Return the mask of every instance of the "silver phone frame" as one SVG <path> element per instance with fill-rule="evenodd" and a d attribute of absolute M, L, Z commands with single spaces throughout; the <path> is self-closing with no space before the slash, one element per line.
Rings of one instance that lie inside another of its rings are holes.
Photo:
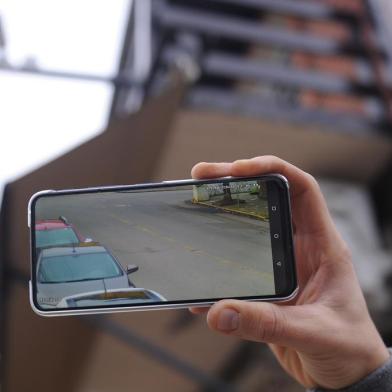
<path fill-rule="evenodd" d="M 33 297 L 33 293 L 32 278 L 29 281 L 29 299 L 32 309 L 37 315 L 45 317 L 51 317 L 79 315 L 88 315 L 129 312 L 136 311 L 161 310 L 166 309 L 181 309 L 195 307 L 209 307 L 219 301 L 205 301 L 197 303 L 185 301 L 181 303 L 171 304 L 167 304 L 163 303 L 151 305 L 136 305 L 111 308 L 74 309 L 70 310 L 64 309 L 43 311 L 36 307 Z M 35 193 L 29 198 L 27 213 L 27 221 L 29 230 L 30 242 L 30 261 L 31 277 L 34 272 L 33 269 L 33 258 L 31 220 L 31 207 L 34 200 L 38 197 L 45 194 L 49 194 L 66 191 L 70 193 L 80 191 L 91 191 L 114 190 L 129 186 L 130 185 L 116 185 L 114 186 L 109 186 L 82 188 L 54 190 L 43 190 Z M 249 299 L 244 299 L 245 301 L 254 302 L 287 302 L 294 298 L 297 294 L 299 289 L 298 282 L 296 278 L 296 285 L 293 291 L 288 296 L 282 297 L 268 297 Z M 131 186 L 138 186 L 175 185 L 179 185 L 199 180 L 191 179 L 184 179 L 180 180 L 174 180 L 150 183 L 136 184 Z M 238 180 L 242 178 L 258 177 L 256 176 L 239 177 L 228 176 L 216 178 L 208 179 L 203 179 L 203 181 L 213 180 L 218 182 L 220 180 Z M 278 177 L 282 179 L 289 192 L 289 183 L 286 177 L 278 173 L 267 173 L 259 176 L 265 175 Z M 291 205 L 289 196 L 288 201 L 288 207 L 291 217 Z M 292 223 L 290 218 L 290 229 L 292 234 Z M 294 258 L 294 271 L 296 268 L 296 262 Z M 295 277 L 297 275 L 295 270 Z"/>

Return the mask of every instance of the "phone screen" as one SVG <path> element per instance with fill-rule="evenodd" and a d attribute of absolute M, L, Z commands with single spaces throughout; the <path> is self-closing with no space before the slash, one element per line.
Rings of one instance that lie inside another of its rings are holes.
<path fill-rule="evenodd" d="M 32 231 L 33 285 L 36 306 L 41 310 L 51 310 L 150 305 L 150 304 L 212 301 L 224 298 L 259 298 L 280 296 L 291 291 L 294 283 L 290 224 L 285 189 L 278 179 L 253 178 L 212 181 L 183 184 L 158 184 L 154 186 L 144 185 L 110 190 L 68 191 L 42 195 L 34 200 L 32 207 Z"/>

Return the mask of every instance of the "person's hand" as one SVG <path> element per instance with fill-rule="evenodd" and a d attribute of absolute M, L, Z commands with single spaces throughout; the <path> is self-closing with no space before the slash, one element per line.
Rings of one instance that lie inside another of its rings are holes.
<path fill-rule="evenodd" d="M 350 385 L 360 380 L 387 361 L 389 357 L 389 353 L 371 319 L 351 261 L 350 252 L 334 225 L 316 180 L 310 175 L 296 167 L 276 157 L 270 156 L 262 156 L 257 158 L 236 161 L 232 163 L 199 163 L 192 168 L 193 178 L 213 178 L 227 176 L 250 176 L 271 173 L 280 173 L 288 179 L 290 188 L 299 291 L 294 300 L 280 305 L 264 302 L 250 302 L 235 300 L 223 300 L 215 304 L 208 310 L 207 321 L 210 328 L 219 332 L 249 340 L 268 343 L 283 368 L 305 387 L 320 387 L 336 389 Z M 203 308 L 192 308 L 191 312 L 198 313 L 204 312 Z"/>

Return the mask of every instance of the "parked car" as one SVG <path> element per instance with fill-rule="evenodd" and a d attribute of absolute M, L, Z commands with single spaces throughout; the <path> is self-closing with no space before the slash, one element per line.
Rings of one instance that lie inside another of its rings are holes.
<path fill-rule="evenodd" d="M 133 304 L 162 302 L 167 301 L 162 295 L 152 290 L 143 288 L 130 288 L 128 289 L 123 289 L 103 290 L 90 292 L 66 297 L 64 298 L 57 304 L 57 308 L 61 308 L 94 307 L 103 307 L 113 305 L 131 305 Z"/>
<path fill-rule="evenodd" d="M 135 286 L 129 279 L 128 275 L 137 271 L 139 266 L 133 265 L 129 265 L 125 269 L 105 247 L 92 245 L 88 246 L 83 246 L 63 246 L 59 247 L 43 248 L 40 253 L 37 262 L 36 270 L 37 290 L 37 301 L 43 307 L 55 307 L 64 297 L 96 291 L 104 291 L 114 289 L 126 289 Z"/>
<path fill-rule="evenodd" d="M 35 225 L 35 235 L 37 254 L 42 248 L 53 247 L 57 247 L 61 245 L 75 244 L 88 243 L 92 242 L 92 239 L 83 237 L 74 226 L 75 225 L 69 223 L 65 217 L 61 216 L 57 219 L 38 220 Z"/>

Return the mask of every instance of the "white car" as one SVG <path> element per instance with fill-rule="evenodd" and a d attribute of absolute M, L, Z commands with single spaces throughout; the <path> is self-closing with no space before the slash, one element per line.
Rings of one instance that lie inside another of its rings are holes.
<path fill-rule="evenodd" d="M 128 275 L 138 270 L 137 265 L 128 265 L 126 270 L 104 246 L 90 246 L 85 244 L 82 246 L 67 246 L 47 248 L 42 249 L 38 258 L 36 271 L 37 291 L 37 300 L 40 306 L 48 308 L 53 308 L 65 297 L 81 294 L 93 291 L 103 291 L 115 289 L 126 289 L 136 286 L 129 280 Z"/>
<path fill-rule="evenodd" d="M 150 303 L 167 301 L 162 295 L 152 290 L 141 288 L 130 288 L 128 289 L 117 289 L 102 291 L 95 291 L 63 298 L 55 307 L 60 308 L 94 307 L 104 307 L 110 305 L 129 305 L 139 303 Z"/>

